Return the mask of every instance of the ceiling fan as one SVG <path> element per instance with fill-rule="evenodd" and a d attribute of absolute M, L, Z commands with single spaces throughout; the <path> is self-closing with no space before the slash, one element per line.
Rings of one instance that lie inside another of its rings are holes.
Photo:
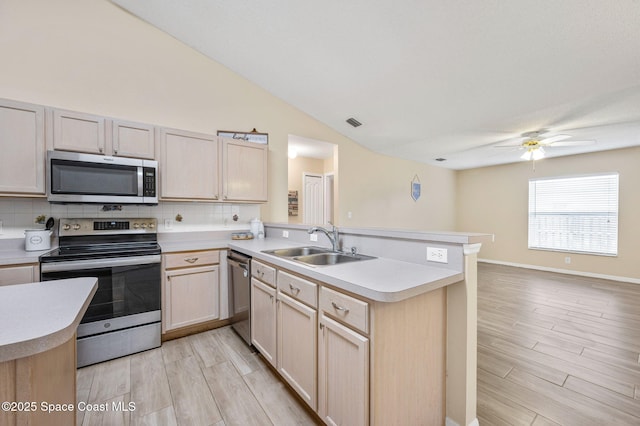
<path fill-rule="evenodd" d="M 572 136 L 565 134 L 550 135 L 549 131 L 545 129 L 535 131 L 531 131 L 523 133 L 520 138 L 516 138 L 517 144 L 511 143 L 507 144 L 493 145 L 499 148 L 517 148 L 525 151 L 521 157 L 524 160 L 538 160 L 544 158 L 546 153 L 545 148 L 559 147 L 580 146 L 595 144 L 595 140 L 566 140 Z"/>

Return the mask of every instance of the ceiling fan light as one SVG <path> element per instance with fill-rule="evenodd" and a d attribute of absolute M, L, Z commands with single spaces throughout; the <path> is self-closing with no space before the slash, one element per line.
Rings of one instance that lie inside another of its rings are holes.
<path fill-rule="evenodd" d="M 532 152 L 530 150 L 526 150 L 520 158 L 524 160 L 529 161 L 532 157 Z"/>
<path fill-rule="evenodd" d="M 532 156 L 533 160 L 539 160 L 543 158 L 544 158 L 545 154 L 544 149 L 540 147 L 532 152 Z"/>

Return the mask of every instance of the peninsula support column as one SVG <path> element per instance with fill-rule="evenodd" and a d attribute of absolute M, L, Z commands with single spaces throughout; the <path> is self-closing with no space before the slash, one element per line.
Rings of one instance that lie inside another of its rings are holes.
<path fill-rule="evenodd" d="M 464 280 L 447 287 L 447 342 L 446 369 L 447 373 L 446 388 L 446 426 L 470 426 L 479 425 L 476 417 L 477 389 L 477 254 L 480 250 L 481 244 L 463 244 L 464 262 Z"/>

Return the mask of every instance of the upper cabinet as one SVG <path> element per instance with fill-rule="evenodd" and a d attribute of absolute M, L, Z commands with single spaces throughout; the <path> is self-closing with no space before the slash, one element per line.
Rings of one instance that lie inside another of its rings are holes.
<path fill-rule="evenodd" d="M 159 132 L 161 199 L 166 200 L 191 200 L 214 201 L 219 200 L 218 162 L 218 142 L 216 136 L 178 130 L 161 128 Z"/>
<path fill-rule="evenodd" d="M 45 191 L 45 149 L 44 126 L 44 107 L 30 104 L 0 99 L 0 153 L 0 195 L 43 195 Z"/>
<path fill-rule="evenodd" d="M 98 116 L 85 113 L 53 109 L 53 149 L 98 154 L 106 154 L 105 135 L 105 118 Z"/>
<path fill-rule="evenodd" d="M 226 138 L 220 138 L 222 149 L 222 192 L 224 201 L 267 202 L 267 183 L 268 145 L 248 142 L 242 140 Z"/>
<path fill-rule="evenodd" d="M 145 124 L 107 118 L 95 115 L 78 112 L 55 109 L 52 112 L 52 128 L 53 149 L 60 150 L 136 158 L 155 159 L 155 149 L 154 126 Z"/>
<path fill-rule="evenodd" d="M 111 138 L 113 155 L 118 156 L 135 158 L 152 159 L 156 159 L 155 149 L 154 126 L 145 124 L 118 120 L 111 120 Z"/>

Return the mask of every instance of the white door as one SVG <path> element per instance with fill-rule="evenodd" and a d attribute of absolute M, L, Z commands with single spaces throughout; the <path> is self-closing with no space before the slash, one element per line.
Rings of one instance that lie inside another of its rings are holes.
<path fill-rule="evenodd" d="M 334 197 L 334 173 L 328 173 L 324 175 L 324 224 L 334 224 L 334 209 L 333 205 Z"/>
<path fill-rule="evenodd" d="M 324 223 L 324 201 L 323 179 L 322 175 L 305 173 L 303 175 L 303 223 L 311 225 L 320 225 Z"/>

